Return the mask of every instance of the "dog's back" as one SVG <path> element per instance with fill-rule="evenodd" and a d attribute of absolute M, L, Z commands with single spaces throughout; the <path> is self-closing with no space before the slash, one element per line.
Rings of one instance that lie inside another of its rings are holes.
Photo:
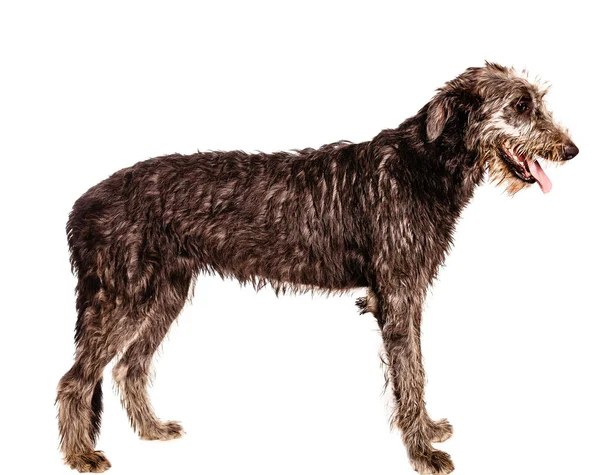
<path fill-rule="evenodd" d="M 98 259 L 116 269 L 112 279 L 127 279 L 123 284 L 130 289 L 141 281 L 148 281 L 153 268 L 171 267 L 173 272 L 214 272 L 261 286 L 266 280 L 277 286 L 283 283 L 337 289 L 365 286 L 366 267 L 368 262 L 370 222 L 366 221 L 364 210 L 370 205 L 360 184 L 373 165 L 373 155 L 366 144 L 336 143 L 317 150 L 306 149 L 291 153 L 251 154 L 236 151 L 200 153 L 188 156 L 170 155 L 145 161 L 118 172 L 86 192 L 75 204 L 68 223 L 69 240 L 75 269 L 86 270 L 97 266 Z"/>

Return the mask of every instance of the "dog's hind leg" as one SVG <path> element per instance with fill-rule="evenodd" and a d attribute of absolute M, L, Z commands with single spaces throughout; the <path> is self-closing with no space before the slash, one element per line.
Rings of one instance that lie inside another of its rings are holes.
<path fill-rule="evenodd" d="M 113 377 L 121 396 L 121 402 L 127 413 L 132 426 L 139 434 L 140 438 L 147 440 L 168 440 L 181 437 L 184 433 L 182 427 L 176 422 L 171 421 L 163 422 L 156 416 L 151 405 L 147 389 L 150 378 L 150 370 L 152 358 L 166 335 L 171 325 L 178 315 L 185 304 L 191 280 L 188 276 L 180 276 L 177 282 L 170 281 L 161 288 L 156 291 L 156 298 L 143 312 L 144 322 L 125 352 L 113 369 Z"/>
<path fill-rule="evenodd" d="M 104 368 L 125 345 L 130 332 L 126 313 L 117 303 L 118 299 L 109 296 L 105 290 L 97 287 L 95 292 L 86 294 L 85 289 L 91 286 L 84 280 L 80 280 L 78 302 L 79 314 L 76 332 L 76 353 L 74 365 L 59 381 L 57 398 L 59 431 L 65 463 L 81 472 L 103 472 L 109 468 L 110 464 L 102 452 L 93 450 L 99 432 L 102 407 L 102 373 Z"/>

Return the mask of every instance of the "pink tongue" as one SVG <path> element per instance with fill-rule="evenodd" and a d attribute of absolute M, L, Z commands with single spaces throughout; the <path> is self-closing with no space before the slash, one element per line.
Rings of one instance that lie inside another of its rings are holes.
<path fill-rule="evenodd" d="M 527 160 L 528 164 L 529 170 L 537 182 L 544 194 L 550 192 L 552 188 L 552 184 L 550 180 L 540 165 L 537 161 Z"/>

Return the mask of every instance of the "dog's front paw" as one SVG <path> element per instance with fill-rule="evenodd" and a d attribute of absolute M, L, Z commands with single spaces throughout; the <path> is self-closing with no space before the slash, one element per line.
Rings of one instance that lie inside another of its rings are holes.
<path fill-rule="evenodd" d="M 140 434 L 140 438 L 144 440 L 163 440 L 163 441 L 181 438 L 185 433 L 182 426 L 177 422 L 169 421 L 167 422 L 158 424 L 149 428 L 145 428 Z"/>
<path fill-rule="evenodd" d="M 445 441 L 449 439 L 453 434 L 453 428 L 447 419 L 443 419 L 436 421 L 429 421 L 427 428 L 427 435 L 431 443 L 440 443 Z"/>
<path fill-rule="evenodd" d="M 101 450 L 88 453 L 72 454 L 67 454 L 64 459 L 65 463 L 71 467 L 71 468 L 83 473 L 87 472 L 96 473 L 101 473 L 107 470 L 112 466 Z"/>
<path fill-rule="evenodd" d="M 418 454 L 410 454 L 410 459 L 414 469 L 417 472 L 421 475 L 445 475 L 451 473 L 454 469 L 454 465 L 449 455 L 445 452 L 433 449 L 426 449 L 425 451 Z"/>

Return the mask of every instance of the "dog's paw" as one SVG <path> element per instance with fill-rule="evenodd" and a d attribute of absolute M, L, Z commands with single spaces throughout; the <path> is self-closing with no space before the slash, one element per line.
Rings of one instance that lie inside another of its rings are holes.
<path fill-rule="evenodd" d="M 94 451 L 94 452 L 79 454 L 69 454 L 65 456 L 64 461 L 71 468 L 81 472 L 101 473 L 107 470 L 111 467 L 111 464 L 101 451 Z"/>
<path fill-rule="evenodd" d="M 182 426 L 178 422 L 172 421 L 166 421 L 168 422 L 158 424 L 152 427 L 144 429 L 140 434 L 140 438 L 144 440 L 161 440 L 163 441 L 181 438 L 185 433 Z"/>
<path fill-rule="evenodd" d="M 415 471 L 422 475 L 445 475 L 451 473 L 454 469 L 454 465 L 449 455 L 445 452 L 433 449 L 428 449 L 422 453 L 410 455 L 410 459 Z"/>
<path fill-rule="evenodd" d="M 447 419 L 442 419 L 437 421 L 430 421 L 427 428 L 427 434 L 431 443 L 440 443 L 445 441 L 449 439 L 453 434 L 453 428 Z"/>
<path fill-rule="evenodd" d="M 367 298 L 365 297 L 361 297 L 356 299 L 355 304 L 358 308 L 360 312 L 358 313 L 362 314 L 365 314 L 369 312 L 367 308 Z"/>

